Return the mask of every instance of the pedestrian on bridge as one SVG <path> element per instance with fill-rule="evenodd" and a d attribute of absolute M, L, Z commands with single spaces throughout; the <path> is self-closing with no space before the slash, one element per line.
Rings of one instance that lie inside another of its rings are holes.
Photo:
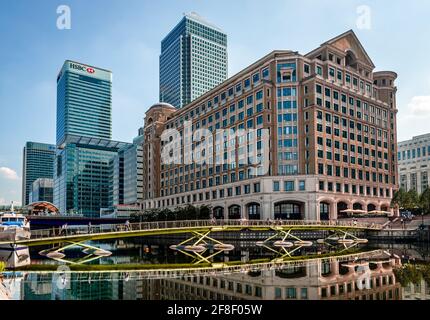
<path fill-rule="evenodd" d="M 65 225 L 64 223 L 61 227 L 60 235 L 64 235 L 67 236 L 67 222 Z"/>
<path fill-rule="evenodd" d="M 126 219 L 125 226 L 126 231 L 130 231 L 130 222 L 131 221 L 127 220 Z"/>
<path fill-rule="evenodd" d="M 92 233 L 92 226 L 91 221 L 89 221 L 88 226 L 88 233 Z"/>

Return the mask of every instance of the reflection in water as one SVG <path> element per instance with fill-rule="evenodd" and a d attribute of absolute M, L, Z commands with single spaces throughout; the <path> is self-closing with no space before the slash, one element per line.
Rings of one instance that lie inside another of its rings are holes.
<path fill-rule="evenodd" d="M 4 244 L 0 246 L 0 261 L 5 263 L 6 268 L 16 268 L 24 266 L 30 264 L 30 258 L 29 247 L 25 246 L 13 244 Z"/>
<path fill-rule="evenodd" d="M 333 248 L 316 247 L 304 248 L 288 261 L 278 262 L 273 252 L 268 251 L 251 242 L 235 244 L 235 249 L 215 258 L 220 262 L 229 263 L 229 268 L 197 270 L 192 272 L 152 271 L 103 271 L 51 272 L 33 271 L 11 272 L 5 273 L 0 283 L 0 299 L 44 300 L 160 300 L 195 299 L 199 300 L 250 299 L 279 300 L 283 299 L 320 300 L 345 299 L 376 300 L 397 300 L 405 298 L 425 297 L 422 292 L 428 290 L 421 281 L 412 288 L 410 284 L 400 282 L 404 278 L 398 273 L 407 261 L 397 248 L 388 248 L 384 250 L 367 249 L 367 252 L 351 252 L 337 256 L 326 257 L 327 253 L 334 255 Z M 98 242 L 97 247 L 112 251 L 112 255 L 90 262 L 90 266 L 95 268 L 111 265 L 125 265 L 135 264 L 151 266 L 156 265 L 189 264 L 192 260 L 187 256 L 169 249 L 168 244 L 162 242 L 147 244 L 135 239 L 130 241 Z M 32 265 L 65 265 L 39 255 L 40 248 L 31 248 Z M 79 248 L 71 248 L 67 253 L 67 257 L 79 259 L 83 253 Z M 305 256 L 310 260 L 302 261 L 301 256 Z"/>

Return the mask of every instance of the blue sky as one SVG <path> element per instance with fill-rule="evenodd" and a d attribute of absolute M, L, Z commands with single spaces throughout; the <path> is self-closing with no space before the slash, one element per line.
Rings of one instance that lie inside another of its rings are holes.
<path fill-rule="evenodd" d="M 423 38 L 429 30 L 430 2 L 420 0 L 400 1 L 290 0 L 161 0 L 157 1 L 135 0 L 64 0 L 58 1 L 0 0 L 0 204 L 21 201 L 22 149 L 26 141 L 55 143 L 56 76 L 66 58 L 113 70 L 113 139 L 130 142 L 142 124 L 145 110 L 158 100 L 158 58 L 160 51 L 160 41 L 181 18 L 183 13 L 195 11 L 224 30 L 228 35 L 229 76 L 234 74 L 274 49 L 291 49 L 305 54 L 329 39 L 349 29 L 353 29 L 379 70 L 392 70 L 398 72 L 398 137 L 400 141 L 430 131 L 430 66 L 426 57 L 430 49 L 430 42 Z M 65 4 L 71 8 L 71 30 L 59 30 L 56 26 L 58 6 Z M 370 9 L 370 29 L 357 28 L 357 7 L 367 5 Z"/>

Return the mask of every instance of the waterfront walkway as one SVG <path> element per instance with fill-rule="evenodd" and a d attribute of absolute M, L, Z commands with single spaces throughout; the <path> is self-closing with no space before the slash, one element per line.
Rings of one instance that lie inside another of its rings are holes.
<path fill-rule="evenodd" d="M 215 221 L 207 220 L 188 220 L 186 221 L 164 221 L 109 225 L 76 227 L 64 228 L 56 228 L 31 231 L 31 239 L 20 240 L 13 242 L 0 242 L 0 244 L 17 244 L 33 246 L 57 243 L 62 242 L 79 242 L 91 240 L 114 239 L 118 238 L 148 236 L 155 236 L 169 234 L 184 234 L 196 232 L 236 232 L 245 230 L 262 231 L 300 230 L 305 231 L 327 230 L 360 231 L 370 230 L 377 231 L 382 230 L 383 226 L 379 224 L 353 221 L 325 221 L 291 220 L 266 221 L 258 220 L 219 220 Z"/>

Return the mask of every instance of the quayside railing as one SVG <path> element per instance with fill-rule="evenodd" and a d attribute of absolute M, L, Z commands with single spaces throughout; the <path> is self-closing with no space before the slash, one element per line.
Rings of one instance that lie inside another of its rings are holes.
<path fill-rule="evenodd" d="M 53 237 L 86 235 L 91 234 L 132 232 L 150 230 L 200 228 L 222 227 L 226 226 L 233 227 L 296 227 L 301 226 L 305 227 L 309 226 L 322 227 L 348 227 L 356 229 L 361 229 L 382 230 L 382 225 L 372 223 L 348 221 L 327 221 L 305 220 L 273 220 L 269 221 L 259 220 L 218 220 L 214 221 L 210 220 L 183 220 L 179 221 L 161 221 L 103 225 L 85 226 L 75 226 L 59 227 L 47 229 L 31 230 L 31 239 L 37 239 Z"/>

